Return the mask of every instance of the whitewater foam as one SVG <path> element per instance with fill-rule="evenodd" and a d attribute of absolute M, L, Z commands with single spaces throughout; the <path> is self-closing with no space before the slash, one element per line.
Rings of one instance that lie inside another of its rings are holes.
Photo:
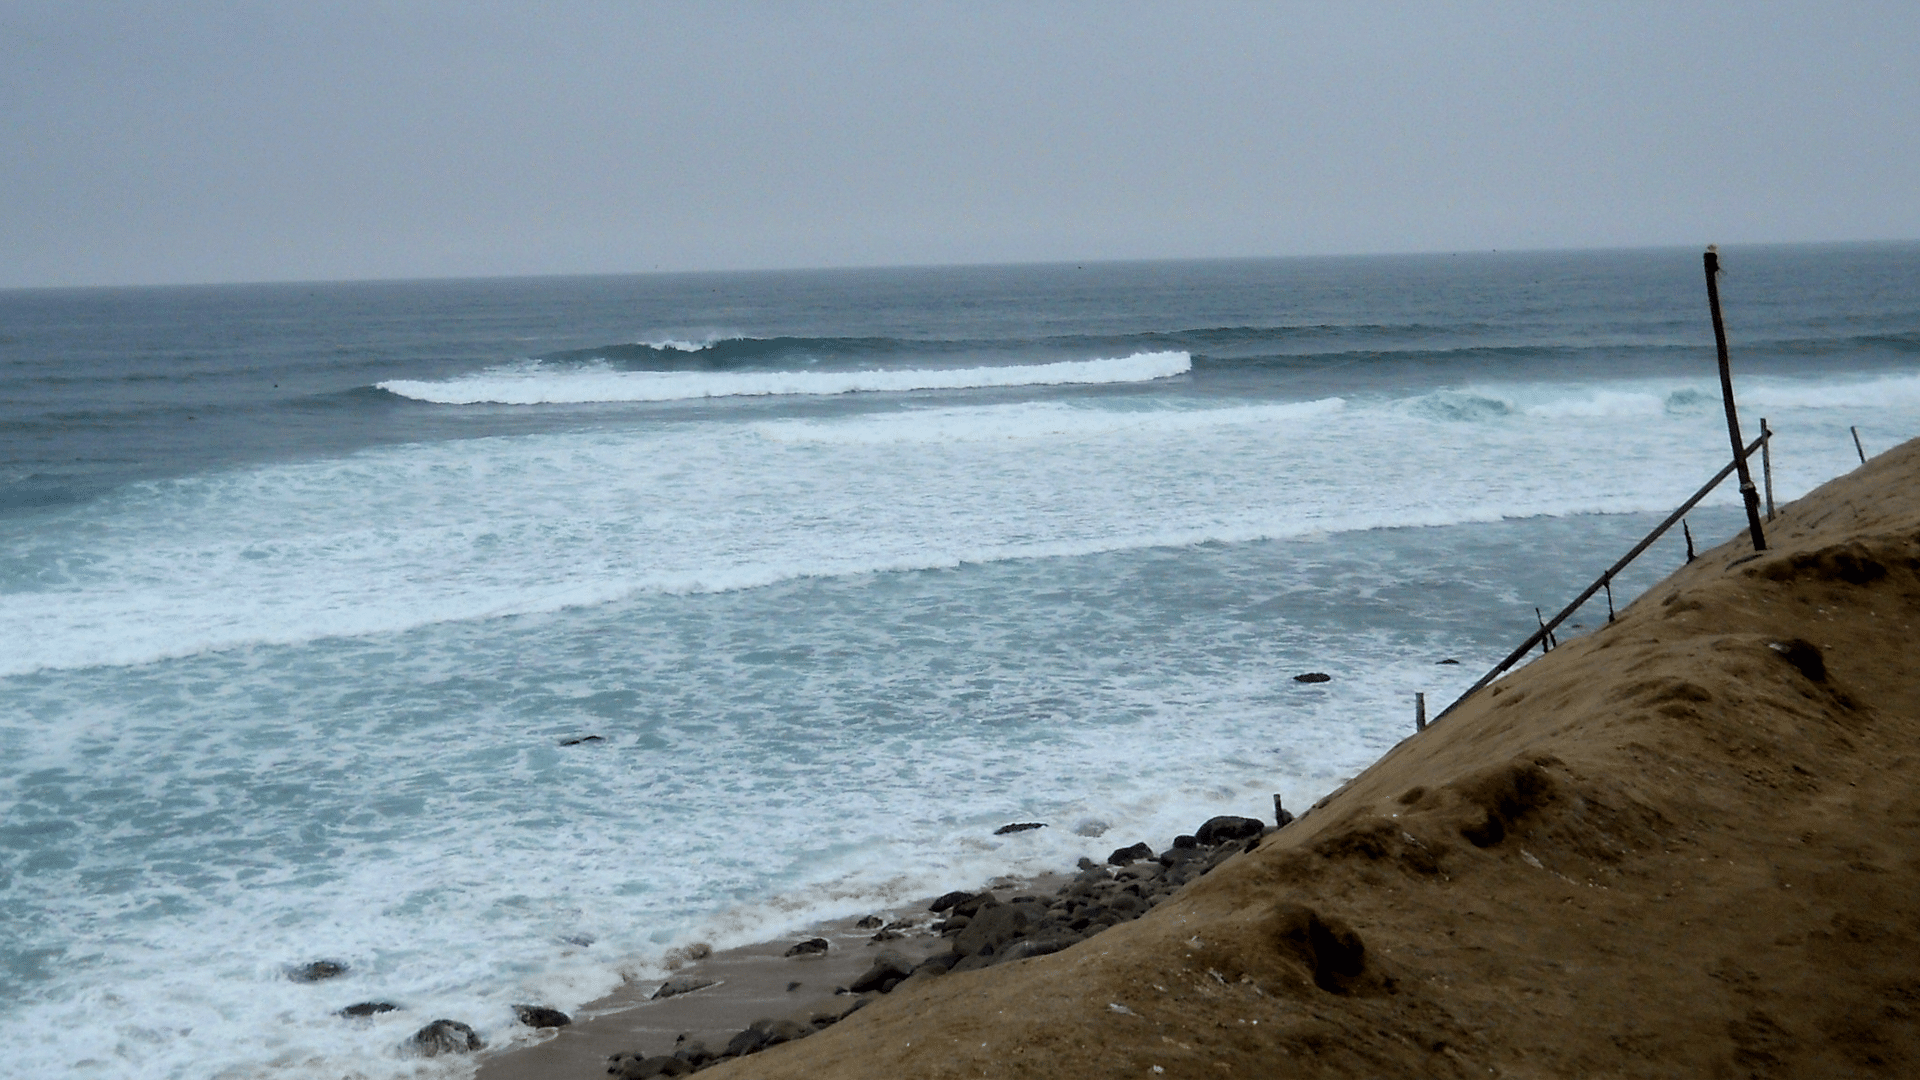
<path fill-rule="evenodd" d="M 1157 352 L 1112 359 L 963 368 L 871 369 L 848 371 L 750 371 L 728 372 L 622 371 L 604 367 L 555 371 L 538 365 L 512 365 L 445 381 L 389 380 L 376 384 L 379 389 L 407 398 L 441 404 L 503 404 L 514 405 L 655 402 L 741 396 L 832 395 L 842 394 L 1142 382 L 1182 375 L 1191 370 L 1191 356 L 1184 352 Z"/>
<path fill-rule="evenodd" d="M 283 644 L 605 604 L 634 596 L 740 590 L 798 578 L 909 571 L 1150 547 L 1287 538 L 1318 532 L 1487 521 L 1512 516 L 1664 510 L 1682 494 L 1677 476 L 1709 475 L 1717 465 L 1712 412 L 1663 410 L 1656 395 L 1628 410 L 1539 408 L 1552 395 L 1526 390 L 1537 403 L 1480 424 L 1429 415 L 1401 400 L 1361 403 L 1339 399 L 1179 408 L 1034 403 L 874 412 L 778 422 L 697 421 L 668 428 L 502 437 L 364 451 L 354 457 L 131 486 L 108 500 L 43 521 L 9 545 L 16 558 L 0 603 L 0 674 L 143 662 L 253 644 Z M 1800 433 L 1782 412 L 1776 486 L 1784 498 L 1823 477 L 1821 458 L 1788 451 Z M 1605 445 L 1605 453 L 1569 452 L 1580 445 Z"/>

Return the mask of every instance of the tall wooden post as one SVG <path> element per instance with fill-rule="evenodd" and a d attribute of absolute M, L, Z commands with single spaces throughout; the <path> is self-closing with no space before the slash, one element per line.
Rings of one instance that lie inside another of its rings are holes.
<path fill-rule="evenodd" d="M 1775 519 L 1775 510 L 1770 453 L 1770 439 L 1772 433 L 1769 429 L 1767 419 L 1763 417 L 1760 422 L 1763 440 L 1761 446 L 1766 504 L 1766 520 L 1770 522 Z"/>
<path fill-rule="evenodd" d="M 1720 377 L 1733 455 L 1739 480 L 1739 487 L 1745 504 L 1754 550 L 1765 551 L 1766 545 L 1759 506 L 1760 500 L 1747 464 L 1740 432 L 1731 378 L 1728 350 L 1717 289 L 1717 275 L 1720 269 L 1716 246 L 1709 245 L 1703 258 L 1713 328 L 1715 334 Z"/>

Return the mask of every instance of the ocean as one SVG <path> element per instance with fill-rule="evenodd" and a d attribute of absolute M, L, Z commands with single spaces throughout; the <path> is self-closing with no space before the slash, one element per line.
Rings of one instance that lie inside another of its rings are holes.
<path fill-rule="evenodd" d="M 1268 816 L 1274 793 L 1301 810 L 1412 732 L 1415 692 L 1442 708 L 1729 459 L 1698 250 L 1662 250 L 0 292 L 0 1001 L 0 1056 L 18 1077 L 316 1078 L 457 1075 L 471 1062 L 404 1058 L 401 1040 L 438 1016 L 465 1020 L 496 1046 L 515 1039 L 514 1002 L 575 1009 L 689 942 L 740 943 L 1146 840 L 1157 849 L 1216 813 Z M 1775 496 L 1784 502 L 1857 465 L 1850 427 L 1873 453 L 1920 432 L 1920 244 L 1728 248 L 1722 289 L 1746 437 L 1771 424 Z M 1689 518 L 1703 548 L 1745 526 L 1731 483 Z M 1615 591 L 1622 605 L 1685 559 L 1678 532 L 1645 555 Z M 340 978 L 303 984 L 288 972 L 318 959 L 347 965 Z M 351 1022 L 336 1010 L 372 999 L 402 1010 Z M 1588 629 L 1607 618 L 1599 600 L 1572 620 Z"/>

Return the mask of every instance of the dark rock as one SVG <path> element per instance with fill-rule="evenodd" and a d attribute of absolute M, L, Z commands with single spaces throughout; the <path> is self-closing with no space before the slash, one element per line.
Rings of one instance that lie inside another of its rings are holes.
<path fill-rule="evenodd" d="M 813 1009 L 810 1014 L 811 1023 L 817 1027 L 830 1026 L 868 1004 L 872 999 L 872 995 L 858 995 L 846 993 L 821 1004 Z"/>
<path fill-rule="evenodd" d="M 1031 822 L 1024 823 L 1011 823 L 996 829 L 994 835 L 1004 835 L 1038 829 L 1047 827 L 1045 823 Z"/>
<path fill-rule="evenodd" d="M 683 1034 L 677 1041 L 673 1056 L 685 1062 L 696 1069 L 715 1060 L 717 1056 L 703 1040 L 690 1040 Z"/>
<path fill-rule="evenodd" d="M 981 911 L 954 940 L 952 951 L 955 956 L 965 957 L 977 954 L 986 949 L 996 952 L 1007 943 L 1024 934 L 1036 920 L 1029 905 L 1001 905 Z"/>
<path fill-rule="evenodd" d="M 1108 857 L 1108 864 L 1113 865 L 1128 865 L 1137 860 L 1154 858 L 1154 852 L 1144 841 L 1130 846 L 1114 850 Z"/>
<path fill-rule="evenodd" d="M 730 1038 L 723 1056 L 732 1057 L 743 1056 L 757 1051 L 766 1045 L 766 1032 L 755 1027 L 749 1027 L 738 1032 Z"/>
<path fill-rule="evenodd" d="M 369 1001 L 350 1005 L 338 1011 L 338 1015 L 349 1018 L 362 1018 L 398 1010 L 399 1006 L 386 1002 Z"/>
<path fill-rule="evenodd" d="M 943 895 L 932 902 L 928 910 L 937 913 L 945 911 L 964 901 L 971 898 L 975 895 L 970 892 L 957 890 Z"/>
<path fill-rule="evenodd" d="M 859 920 L 854 926 L 859 929 L 877 929 L 882 927 L 884 920 L 877 916 L 870 915 Z"/>
<path fill-rule="evenodd" d="M 1089 857 L 1083 856 L 1078 859 L 1077 864 L 1078 869 L 1084 871 L 1094 869 L 1097 865 Z"/>
<path fill-rule="evenodd" d="M 673 976 L 660 986 L 652 996 L 653 1001 L 692 992 L 715 984 L 716 980 L 689 974 Z"/>
<path fill-rule="evenodd" d="M 293 981 L 303 983 L 312 983 L 337 977 L 346 973 L 350 968 L 343 962 L 327 960 L 319 960 L 300 967 L 288 970 L 288 977 Z"/>
<path fill-rule="evenodd" d="M 603 737 L 596 735 L 586 735 L 588 736 L 579 737 L 563 740 L 558 744 L 562 747 L 568 747 L 591 743 L 596 743 L 605 741 Z"/>
<path fill-rule="evenodd" d="M 438 1019 L 416 1031 L 404 1045 L 404 1049 L 418 1056 L 431 1057 L 446 1053 L 468 1053 L 482 1049 L 485 1044 L 471 1027 L 463 1023 L 447 1019 Z"/>
<path fill-rule="evenodd" d="M 998 899 L 990 890 L 975 895 L 953 906 L 950 912 L 950 917 L 957 916 L 973 917 L 985 908 L 1000 904 Z"/>
<path fill-rule="evenodd" d="M 825 954 L 830 948 L 830 943 L 825 938 L 814 938 L 795 944 L 783 953 L 784 957 L 794 957 Z"/>
<path fill-rule="evenodd" d="M 906 936 L 897 931 L 889 929 L 882 929 L 874 934 L 869 940 L 874 943 L 880 943 L 899 939 Z"/>
<path fill-rule="evenodd" d="M 727 1056 L 743 1056 L 771 1046 L 801 1038 L 812 1033 L 812 1027 L 790 1020 L 761 1019 L 756 1021 L 746 1029 L 736 1034 L 728 1043 Z"/>
<path fill-rule="evenodd" d="M 538 1028 L 559 1028 L 571 1025 L 571 1018 L 562 1012 L 548 1007 L 516 1004 L 512 1008 L 518 1020 L 529 1027 Z"/>
<path fill-rule="evenodd" d="M 891 993 L 904 979 L 895 977 L 897 978 L 889 978 L 878 987 L 878 991 L 883 994 Z"/>
<path fill-rule="evenodd" d="M 930 955 L 915 966 L 914 971 L 918 972 L 925 969 L 938 968 L 943 971 L 951 969 L 957 959 L 957 954 L 949 952 Z"/>
<path fill-rule="evenodd" d="M 1451 658 L 1446 658 L 1437 662 L 1439 665 L 1457 665 L 1460 663 L 1457 659 Z"/>
<path fill-rule="evenodd" d="M 957 915 L 950 917 L 938 925 L 936 929 L 943 934 L 956 933 L 964 929 L 971 921 L 970 917 Z"/>
<path fill-rule="evenodd" d="M 620 1080 L 647 1080 L 659 1076 L 680 1076 L 693 1072 L 696 1066 L 680 1056 L 659 1055 L 650 1057 L 643 1057 L 637 1053 L 624 1053 L 610 1056 L 607 1072 Z"/>
<path fill-rule="evenodd" d="M 1199 842 L 1196 836 L 1189 834 L 1184 834 L 1175 837 L 1172 846 L 1175 849 L 1193 849 L 1199 847 Z"/>
<path fill-rule="evenodd" d="M 1293 676 L 1294 681 L 1301 683 L 1323 683 L 1331 681 L 1331 676 L 1321 672 L 1308 672 Z"/>
<path fill-rule="evenodd" d="M 881 950 L 874 963 L 867 971 L 848 985 L 855 994 L 882 988 L 887 981 L 901 979 L 912 973 L 914 965 L 905 955 L 893 949 Z"/>
<path fill-rule="evenodd" d="M 1210 847 L 1229 842 L 1260 836 L 1265 827 L 1262 821 L 1252 818 L 1233 816 L 1215 816 L 1202 825 L 1195 835 L 1201 846 Z"/>
<path fill-rule="evenodd" d="M 1277 827 L 1283 828 L 1294 820 L 1294 815 L 1283 807 L 1281 794 L 1275 793 L 1273 799 L 1274 812 Z"/>

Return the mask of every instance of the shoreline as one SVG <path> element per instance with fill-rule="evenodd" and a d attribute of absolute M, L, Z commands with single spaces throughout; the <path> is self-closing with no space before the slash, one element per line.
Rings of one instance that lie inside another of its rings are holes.
<path fill-rule="evenodd" d="M 704 1068 L 823 1031 L 897 989 L 956 973 L 1059 951 L 1143 916 L 1183 886 L 1284 827 L 1238 816 L 1217 816 L 1157 853 L 1144 841 L 1114 850 L 1104 863 L 1083 857 L 1077 869 L 1029 876 L 999 875 L 977 890 L 962 890 L 812 925 L 790 936 L 719 950 L 699 943 L 676 950 L 665 978 L 638 978 L 579 1009 L 568 1024 L 482 1053 L 476 1059 L 475 1080 L 541 1080 L 548 1077 L 612 1074 L 628 1080 Z"/>

